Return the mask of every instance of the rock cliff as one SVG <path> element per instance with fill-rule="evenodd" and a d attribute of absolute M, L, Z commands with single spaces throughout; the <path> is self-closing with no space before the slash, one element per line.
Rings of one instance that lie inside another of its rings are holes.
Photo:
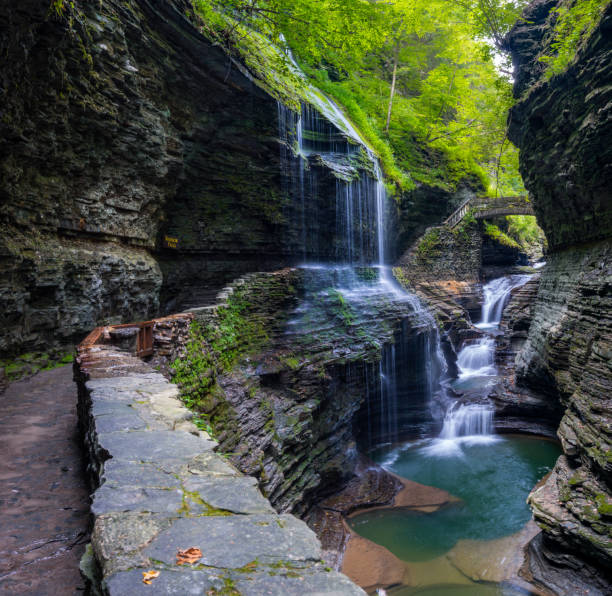
<path fill-rule="evenodd" d="M 551 252 L 543 272 L 528 338 L 517 359 L 517 382 L 544 392 L 561 403 L 564 410 L 558 433 L 564 452 L 550 477 L 529 496 L 536 520 L 544 530 L 543 536 L 532 544 L 528 575 L 560 594 L 579 592 L 588 586 L 592 593 L 608 593 L 612 560 L 612 464 L 611 397 L 612 393 L 612 201 L 609 188 L 612 177 L 612 115 L 612 6 L 608 5 L 598 26 L 566 71 L 547 80 L 542 75 L 543 64 L 537 59 L 550 45 L 554 1 L 538 0 L 530 5 L 523 20 L 510 33 L 507 41 L 517 70 L 515 92 L 518 102 L 510 114 L 510 137 L 520 148 L 521 170 L 541 226 L 546 234 Z"/>
<path fill-rule="evenodd" d="M 221 287 L 246 272 L 275 269 L 305 258 L 325 258 L 333 247 L 336 224 L 334 200 L 339 173 L 314 155 L 305 166 L 313 193 L 305 201 L 320 229 L 313 231 L 322 240 L 319 246 L 306 248 L 301 231 L 300 198 L 293 192 L 296 167 L 283 168 L 283 160 L 293 149 L 278 102 L 264 82 L 205 38 L 188 1 L 139 0 L 68 3 L 60 16 L 45 2 L 29 0 L 0 6 L 0 50 L 4 58 L 0 70 L 0 201 L 2 205 L 0 243 L 0 322 L 4 331 L 0 340 L 1 357 L 77 343 L 96 324 L 136 320 L 211 302 Z M 346 141 L 338 129 L 326 124 L 336 137 Z"/>
<path fill-rule="evenodd" d="M 379 432 L 395 431 L 395 437 L 412 432 L 411 423 L 422 422 L 426 405 L 427 361 L 435 347 L 431 319 L 375 281 L 376 270 L 365 268 L 358 273 L 366 283 L 373 283 L 363 297 L 345 297 L 333 287 L 338 275 L 346 275 L 342 268 L 287 269 L 276 272 L 245 275 L 221 293 L 217 306 L 192 310 L 203 331 L 201 341 L 188 345 L 182 356 L 186 364 L 186 376 L 176 362 L 168 370 L 182 387 L 182 394 L 211 424 L 221 448 L 243 472 L 258 478 L 261 488 L 277 510 L 304 514 L 316 501 L 332 493 L 354 476 L 359 460 L 356 442 L 391 438 Z M 402 398 L 396 412 L 387 411 L 381 394 L 380 370 L 390 363 L 382 361 L 391 349 L 398 351 L 397 363 L 401 376 Z M 392 417 L 398 428 L 387 430 L 386 417 Z"/>

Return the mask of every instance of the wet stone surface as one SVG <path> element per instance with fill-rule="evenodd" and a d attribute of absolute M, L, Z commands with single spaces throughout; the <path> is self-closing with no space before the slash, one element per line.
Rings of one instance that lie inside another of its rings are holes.
<path fill-rule="evenodd" d="M 38 596 L 83 594 L 84 584 L 79 571 L 79 560 L 83 552 L 89 516 L 89 493 L 83 470 L 82 451 L 78 440 L 76 409 L 77 396 L 70 365 L 54 370 L 41 372 L 26 380 L 14 383 L 0 397 L 2 412 L 0 419 L 0 551 L 0 595 L 33 594 Z"/>
<path fill-rule="evenodd" d="M 79 408 L 88 452 L 88 469 L 98 487 L 91 506 L 95 522 L 88 556 L 92 558 L 99 576 L 91 580 L 105 595 L 164 594 L 301 594 L 358 595 L 364 592 L 342 575 L 327 569 L 323 563 L 320 543 L 305 523 L 290 515 L 278 515 L 260 492 L 255 479 L 241 474 L 221 455 L 214 451 L 217 443 L 190 421 L 191 414 L 179 401 L 177 388 L 158 373 L 142 371 L 142 362 L 127 354 L 113 353 L 113 362 L 122 359 L 121 376 L 111 376 L 117 367 L 104 370 L 105 348 L 95 348 L 88 356 L 89 371 L 81 376 Z M 177 565 L 177 552 L 193 547 L 200 549 L 202 557 L 190 565 Z M 143 583 L 143 572 L 156 570 L 160 574 L 148 585 Z"/>

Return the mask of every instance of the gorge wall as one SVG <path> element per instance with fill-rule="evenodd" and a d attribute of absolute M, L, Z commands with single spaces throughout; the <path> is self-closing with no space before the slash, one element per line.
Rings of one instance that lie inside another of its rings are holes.
<path fill-rule="evenodd" d="M 142 319 L 212 302 L 219 288 L 248 271 L 271 270 L 306 259 L 328 260 L 333 249 L 337 223 L 333 213 L 338 173 L 319 159 L 309 159 L 305 167 L 312 193 L 304 199 L 295 195 L 296 167 L 282 168 L 283 156 L 296 149 L 291 131 L 283 138 L 279 104 L 265 83 L 201 34 L 201 24 L 186 0 L 76 3 L 59 16 L 46 2 L 30 0 L 0 7 L 0 50 L 4 58 L 0 73 L 0 194 L 2 231 L 0 235 L 0 314 L 4 332 L 0 341 L 0 357 L 75 344 L 95 325 Z M 427 206 L 429 193 L 447 211 L 460 197 L 422 187 L 403 201 Z M 321 228 L 312 232 L 324 241 L 313 247 L 301 232 L 300 208 L 305 204 Z M 398 207 L 389 201 L 390 234 L 412 234 L 406 221 L 401 231 L 392 224 Z M 425 210 L 419 217 L 419 226 L 430 225 L 438 215 Z M 334 126 L 312 109 L 327 135 Z"/>
<path fill-rule="evenodd" d="M 523 22 L 517 24 L 506 39 L 517 70 L 515 92 L 518 102 L 510 114 L 510 137 L 520 148 L 521 171 L 549 245 L 548 265 L 543 271 L 529 335 L 517 361 L 518 382 L 559 400 L 565 411 L 558 433 L 564 452 L 547 481 L 533 491 L 530 500 L 537 521 L 544 530 L 543 536 L 532 544 L 529 572 L 536 581 L 564 595 L 570 587 L 574 592 L 596 584 L 606 593 L 612 560 L 612 432 L 610 427 L 612 384 L 612 200 L 609 187 L 612 180 L 612 110 L 612 6 L 608 5 L 598 26 L 565 72 L 546 80 L 539 56 L 550 47 L 556 1 L 541 0 L 531 3 Z M 568 581 L 567 569 L 579 572 Z"/>

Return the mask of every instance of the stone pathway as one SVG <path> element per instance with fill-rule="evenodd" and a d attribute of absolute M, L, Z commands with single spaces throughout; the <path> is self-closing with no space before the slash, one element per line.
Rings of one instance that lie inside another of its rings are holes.
<path fill-rule="evenodd" d="M 72 379 L 72 366 L 66 366 L 58 369 L 42 372 L 29 379 L 14 383 L 0 397 L 0 563 L 0 595 L 32 594 L 38 596 L 82 593 L 84 586 L 79 570 L 79 560 L 84 550 L 89 514 L 89 491 L 85 481 L 82 462 L 82 452 L 78 438 L 76 409 L 77 391 Z"/>
<path fill-rule="evenodd" d="M 88 454 L 88 467 L 100 486 L 93 496 L 92 512 L 95 520 L 88 557 L 97 564 L 101 577 L 92 576 L 92 583 L 99 584 L 106 596 L 128 596 L 161 594 L 227 596 L 302 596 L 306 595 L 365 596 L 364 592 L 344 576 L 324 566 L 320 543 L 304 522 L 290 515 L 277 513 L 259 490 L 255 479 L 241 474 L 223 457 L 213 450 L 218 444 L 191 422 L 192 414 L 180 402 L 178 388 L 143 362 L 111 347 L 95 346 L 83 349 L 79 358 L 81 365 L 79 412 L 86 426 L 85 442 Z M 188 549 L 198 550 L 198 555 L 190 565 L 184 565 L 178 553 Z M 156 576 L 145 582 L 148 571 Z"/>

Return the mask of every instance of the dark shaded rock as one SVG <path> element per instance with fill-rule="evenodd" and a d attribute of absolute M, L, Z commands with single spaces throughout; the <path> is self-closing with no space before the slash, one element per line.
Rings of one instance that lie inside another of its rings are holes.
<path fill-rule="evenodd" d="M 570 594 L 580 596 L 606 596 L 609 592 L 610 579 L 599 570 L 579 559 L 559 552 L 558 545 L 548 539 L 545 533 L 541 533 L 531 541 L 528 547 L 527 565 L 522 569 L 522 573 L 536 586 L 550 592 L 561 595 Z"/>
<path fill-rule="evenodd" d="M 536 1 L 526 10 L 526 19 L 513 28 L 507 39 L 517 70 L 515 94 L 519 100 L 510 115 L 510 138 L 519 146 L 521 170 L 540 224 L 552 250 L 542 276 L 528 339 L 517 357 L 517 383 L 544 393 L 561 404 L 564 412 L 558 431 L 564 453 L 543 485 L 536 488 L 529 497 L 535 518 L 544 531 L 543 538 L 530 549 L 532 575 L 558 593 L 610 593 L 609 570 L 612 565 L 612 521 L 607 513 L 612 497 L 612 434 L 610 429 L 612 384 L 612 201 L 609 193 L 612 176 L 611 130 L 612 8 L 609 4 L 591 37 L 583 43 L 566 71 L 545 81 L 542 75 L 541 53 L 550 49 L 554 1 Z"/>
<path fill-rule="evenodd" d="M 612 180 L 612 148 L 609 140 L 612 135 L 612 120 L 610 114 L 612 67 L 610 43 L 612 28 L 612 8 L 608 6 L 598 27 L 565 72 L 547 81 L 542 78 L 544 66 L 538 57 L 549 48 L 552 38 L 551 25 L 555 18 L 551 9 L 561 3 L 553 0 L 537 0 L 528 7 L 523 20 L 514 27 L 507 39 L 517 74 L 514 94 L 519 100 L 512 109 L 509 119 L 509 137 L 520 149 L 520 169 L 526 187 L 531 195 L 539 225 L 545 231 L 549 247 L 554 250 L 576 244 L 609 238 L 612 228 L 612 202 L 610 198 L 610 184 Z"/>
<path fill-rule="evenodd" d="M 296 193 L 299 164 L 282 133 L 279 105 L 264 84 L 202 35 L 189 1 L 152 2 L 139 0 L 68 4 L 63 18 L 42 2 L 26 0 L 15 6 L 0 6 L 0 51 L 4 57 L 0 71 L 0 202 L 2 206 L 0 242 L 0 323 L 4 330 L 0 343 L 0 354 L 12 355 L 59 345 L 74 345 L 96 325 L 148 319 L 160 313 L 211 303 L 219 289 L 245 272 L 276 269 L 304 258 L 328 259 L 338 243 L 334 200 L 338 172 L 326 161 L 314 154 L 304 166 L 311 189 L 305 199 Z M 301 205 L 308 209 L 307 217 L 317 228 L 301 234 Z M 355 159 L 350 165 L 352 175 L 364 175 L 364 164 Z M 311 246 L 303 239 L 314 234 L 322 241 Z M 331 123 L 325 123 L 345 143 L 344 137 Z"/>

